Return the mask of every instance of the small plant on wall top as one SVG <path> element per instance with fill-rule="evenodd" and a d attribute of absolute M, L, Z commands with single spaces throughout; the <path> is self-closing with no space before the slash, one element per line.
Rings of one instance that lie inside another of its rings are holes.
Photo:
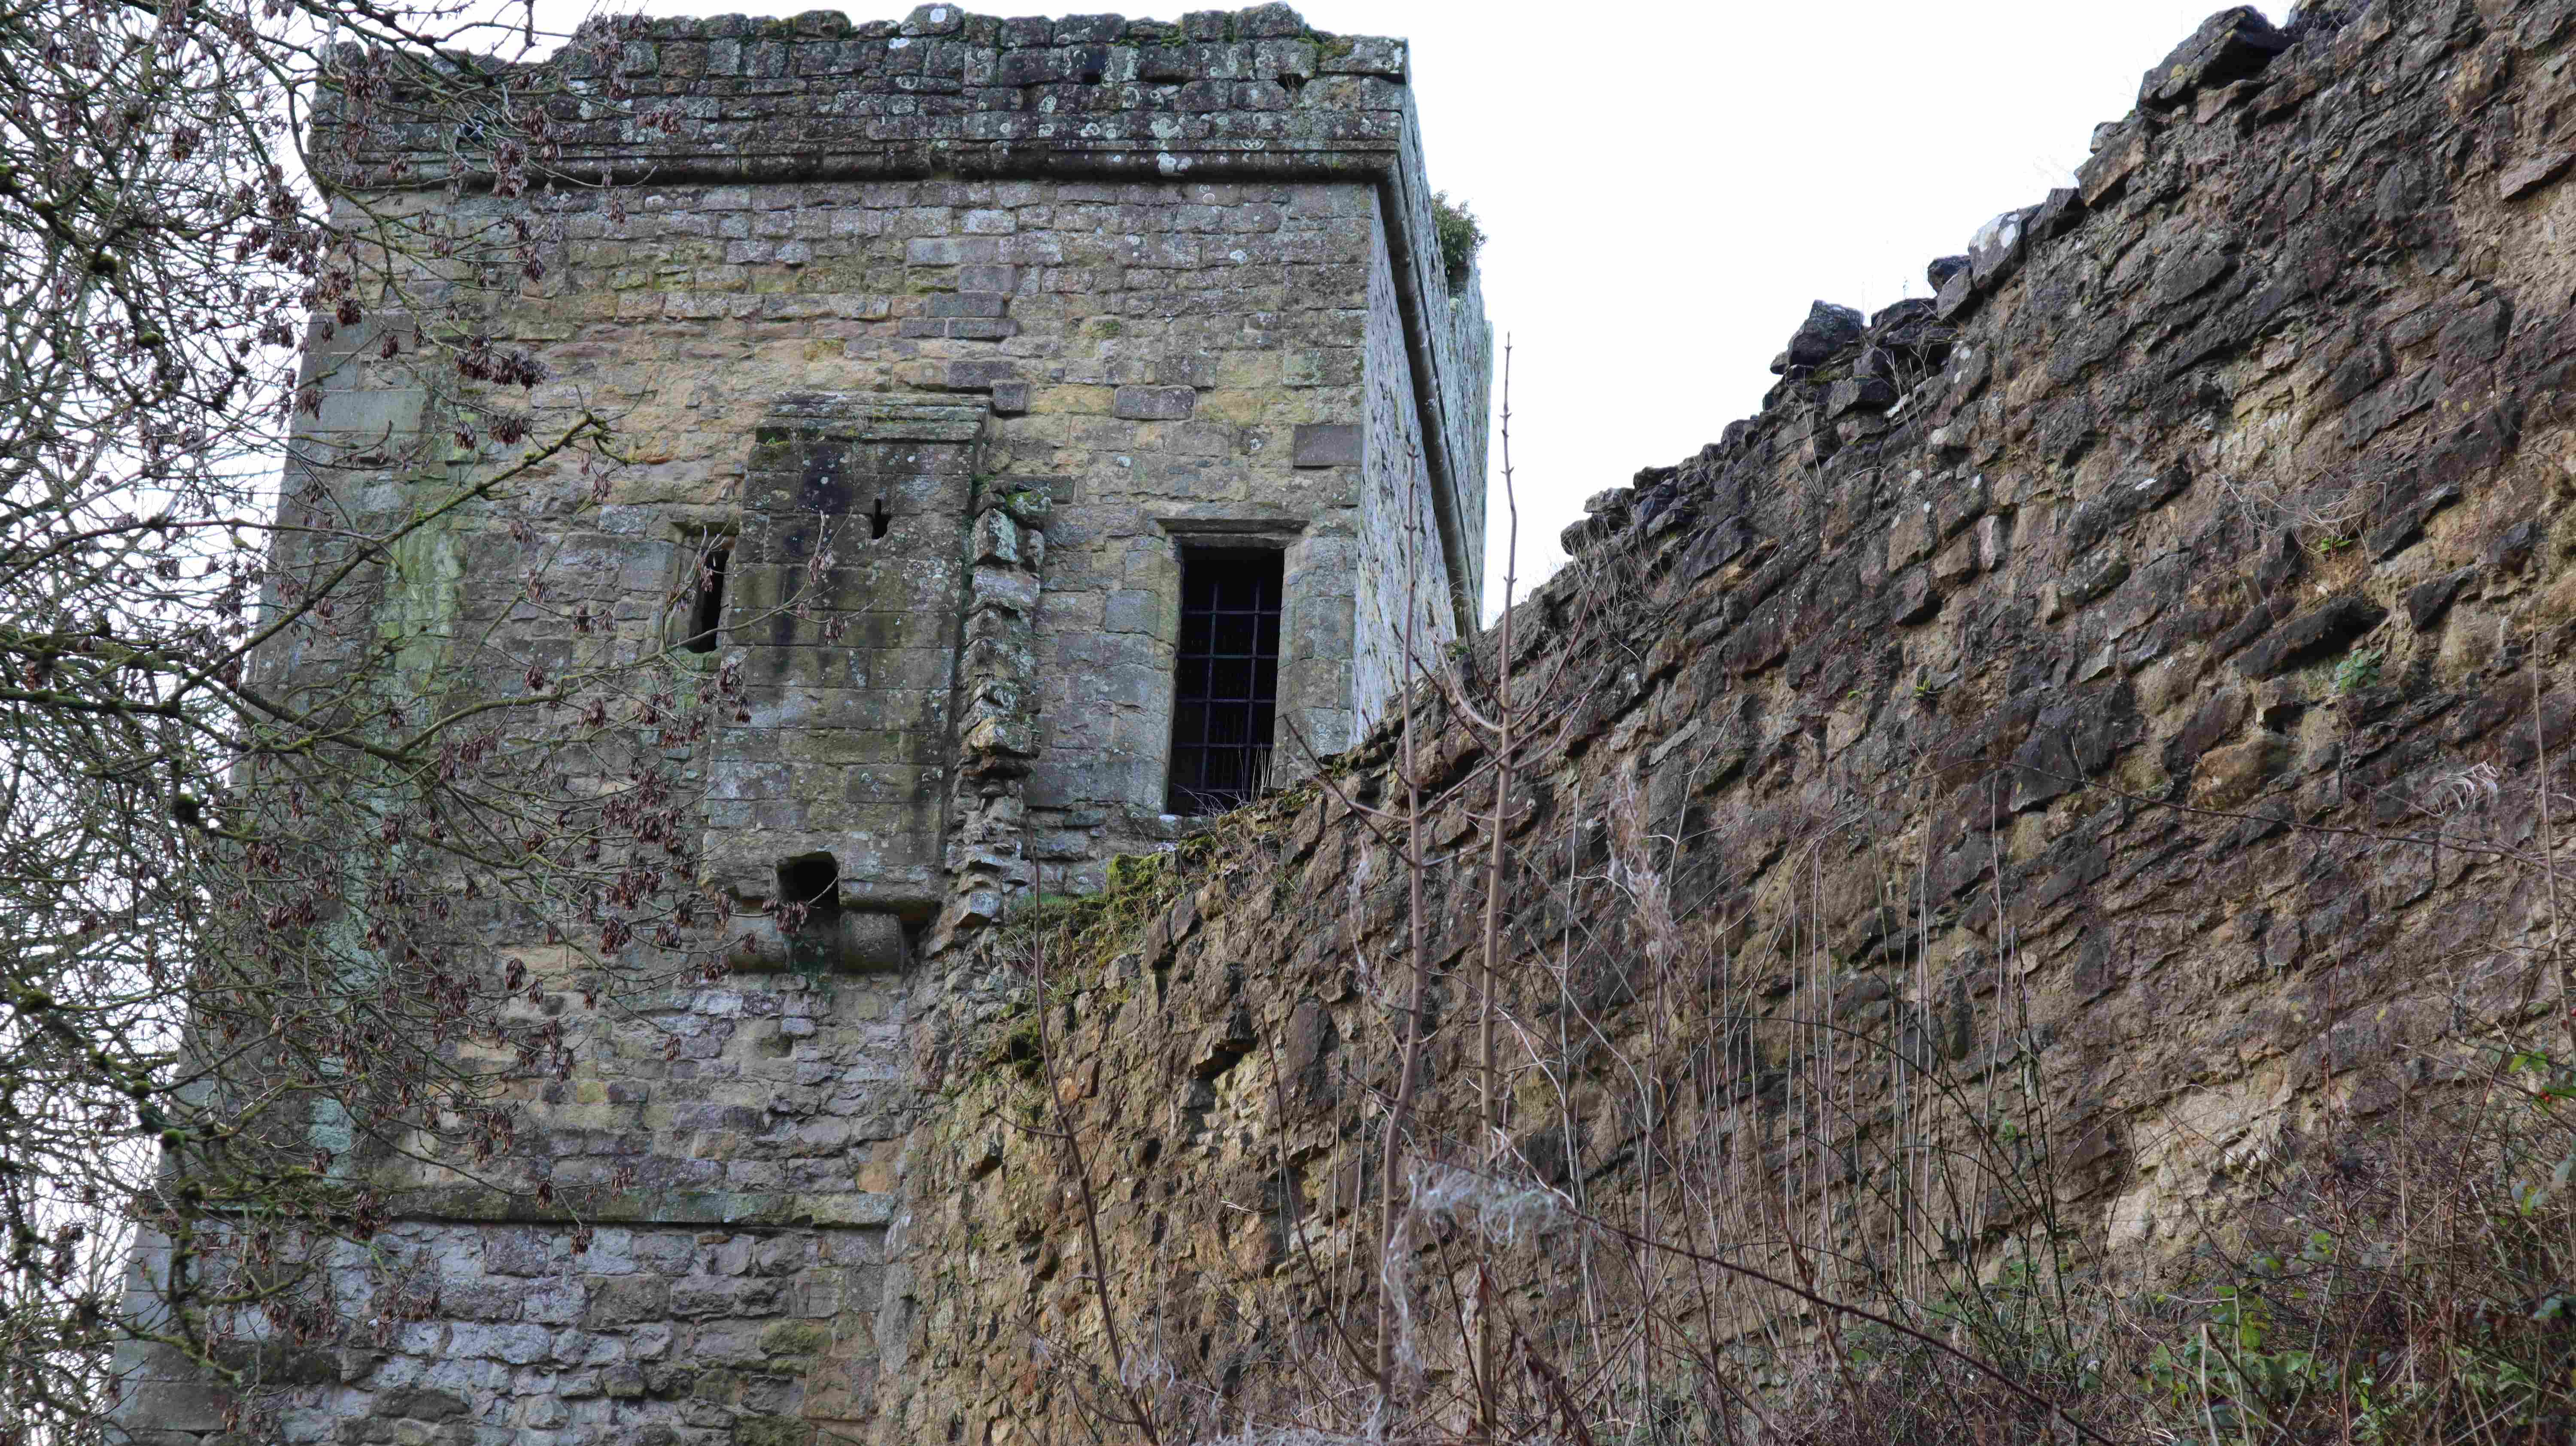
<path fill-rule="evenodd" d="M 1463 203 L 1452 203 L 1444 192 L 1437 192 L 1432 199 L 1436 235 L 1440 246 L 1445 277 L 1452 294 L 1463 289 L 1473 268 L 1474 259 L 1487 238 L 1471 209 Z"/>

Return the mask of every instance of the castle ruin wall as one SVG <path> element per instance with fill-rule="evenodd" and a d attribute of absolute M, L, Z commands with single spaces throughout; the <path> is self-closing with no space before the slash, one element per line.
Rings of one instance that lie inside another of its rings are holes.
<path fill-rule="evenodd" d="M 533 981 L 528 1011 L 564 1020 L 579 1067 L 566 1079 L 512 1080 L 516 1143 L 488 1162 L 449 1158 L 434 1138 L 367 1164 L 393 1223 L 327 1260 L 333 1307 L 351 1321 L 402 1317 L 382 1336 L 307 1355 L 271 1385 L 287 1440 L 802 1442 L 817 1428 L 857 1432 L 913 1328 L 898 1173 L 955 1018 L 996 1007 L 1008 985 L 940 962 L 1030 888 L 1096 888 L 1115 854 L 1165 849 L 1196 825 L 1166 811 L 1184 551 L 1280 554 L 1284 592 L 1276 770 L 1290 776 L 1370 726 L 1402 680 L 1396 636 L 1443 645 L 1473 626 L 1481 587 L 1487 332 L 1472 278 L 1454 295 L 1439 258 L 1402 41 L 1320 35 L 1282 4 L 1174 24 L 1079 17 L 1004 21 L 933 4 L 899 22 L 663 20 L 637 26 L 617 54 L 632 102 L 587 101 L 601 79 L 572 51 L 526 78 L 543 94 L 565 185 L 530 198 L 450 170 L 436 108 L 325 108 L 320 124 L 361 127 L 356 162 L 329 177 L 354 231 L 368 214 L 466 238 L 532 218 L 545 239 L 510 306 L 471 321 L 494 349 L 534 356 L 546 379 L 526 395 L 538 434 L 591 414 L 612 428 L 615 463 L 537 466 L 505 502 L 464 509 L 395 556 L 374 606 L 425 689 L 506 688 L 474 640 L 555 671 L 671 653 L 708 676 L 738 670 L 744 701 L 687 760 L 705 792 L 700 879 L 746 910 L 730 978 L 672 985 L 622 1012 L 575 1009 L 582 960 L 525 917 L 461 906 L 455 920 Z M 402 516 L 422 486 L 474 478 L 518 460 L 511 444 L 460 423 L 380 341 L 455 320 L 407 314 L 358 257 L 364 324 L 316 328 L 295 448 L 359 522 Z M 229 1402 L 184 1365 L 139 1360 L 127 1422 L 160 1446 L 225 1430 Z M 821 940 L 762 921 L 787 867 L 827 856 L 833 933 Z M 722 552 L 715 645 L 689 663 L 708 558 Z M 438 300 L 438 274 L 409 276 L 405 296 Z M 556 637 L 555 608 L 598 621 Z M 420 441 L 430 461 L 372 467 Z"/>

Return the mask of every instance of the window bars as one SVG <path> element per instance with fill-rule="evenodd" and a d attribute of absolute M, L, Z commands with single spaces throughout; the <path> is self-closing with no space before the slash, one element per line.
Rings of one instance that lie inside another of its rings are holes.
<path fill-rule="evenodd" d="M 1177 814 L 1207 814 L 1228 810 L 1254 797 L 1266 786 L 1274 738 L 1284 557 L 1277 551 L 1210 551 L 1191 551 L 1183 554 L 1181 623 L 1167 808 Z"/>

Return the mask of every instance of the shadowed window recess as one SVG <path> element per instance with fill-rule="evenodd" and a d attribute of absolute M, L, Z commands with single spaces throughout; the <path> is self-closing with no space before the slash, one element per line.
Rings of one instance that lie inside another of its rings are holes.
<path fill-rule="evenodd" d="M 1276 551 L 1194 550 L 1183 553 L 1181 623 L 1167 808 L 1178 814 L 1218 813 L 1247 801 L 1266 786 L 1274 742 L 1284 555 Z"/>
<path fill-rule="evenodd" d="M 725 603 L 725 588 L 732 549 L 729 538 L 708 543 L 698 558 L 689 624 L 682 646 L 690 652 L 707 653 L 714 651 L 718 645 Z"/>
<path fill-rule="evenodd" d="M 777 866 L 779 922 L 789 942 L 791 968 L 811 974 L 829 968 L 837 942 L 841 912 L 837 863 L 832 853 L 820 851 L 781 860 Z"/>

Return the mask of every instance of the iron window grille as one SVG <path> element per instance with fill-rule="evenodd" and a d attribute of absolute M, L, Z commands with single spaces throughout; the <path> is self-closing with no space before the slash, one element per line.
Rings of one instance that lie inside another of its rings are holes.
<path fill-rule="evenodd" d="M 1182 558 L 1182 600 L 1167 808 L 1178 815 L 1223 812 L 1251 799 L 1267 785 L 1274 738 L 1284 557 L 1277 551 L 1187 551 Z"/>

